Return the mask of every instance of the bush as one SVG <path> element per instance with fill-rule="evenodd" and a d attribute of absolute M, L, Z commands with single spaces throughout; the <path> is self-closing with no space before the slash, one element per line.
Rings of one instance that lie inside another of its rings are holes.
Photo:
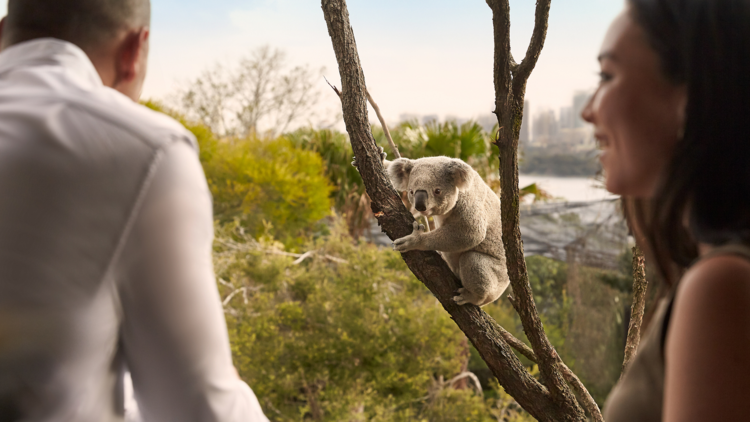
<path fill-rule="evenodd" d="M 145 102 L 147 107 L 160 112 L 164 112 L 179 121 L 194 134 L 199 144 L 200 158 L 213 198 L 215 218 L 222 222 L 239 221 L 247 231 L 257 238 L 263 235 L 268 235 L 281 240 L 288 246 L 300 245 L 317 227 L 320 220 L 330 214 L 331 204 L 329 197 L 332 190 L 323 161 L 317 152 L 296 145 L 286 138 L 264 140 L 252 137 L 242 139 L 232 138 L 218 139 L 206 125 L 187 122 L 180 116 L 167 110 L 154 102 Z"/>
<path fill-rule="evenodd" d="M 258 139 L 230 140 L 219 142 L 210 160 L 203 164 L 214 199 L 214 209 L 216 218 L 224 222 L 238 219 L 256 237 L 266 234 L 282 240 L 286 244 L 299 244 L 319 220 L 330 213 L 330 187 L 321 158 L 314 152 L 295 148 L 289 140 L 281 138 L 264 142 Z"/>
<path fill-rule="evenodd" d="M 379 407 L 405 406 L 424 395 L 435 375 L 454 376 L 460 372 L 462 334 L 434 298 L 408 270 L 398 254 L 366 244 L 354 244 L 339 224 L 332 235 L 307 244 L 306 249 L 316 251 L 316 256 L 296 265 L 291 264 L 294 258 L 262 251 L 281 251 L 272 243 L 261 243 L 257 250 L 230 249 L 227 239 L 247 245 L 248 241 L 230 226 L 220 233 L 217 251 L 217 272 L 231 287 L 222 285 L 225 295 L 232 289 L 245 287 L 254 293 L 246 306 L 241 295 L 236 295 L 230 304 L 236 311 L 235 316 L 228 318 L 236 364 L 240 373 L 252 386 L 262 401 L 267 413 L 284 415 L 282 420 L 295 420 L 306 413 L 326 415 L 325 420 L 343 420 L 361 405 L 369 416 Z"/>

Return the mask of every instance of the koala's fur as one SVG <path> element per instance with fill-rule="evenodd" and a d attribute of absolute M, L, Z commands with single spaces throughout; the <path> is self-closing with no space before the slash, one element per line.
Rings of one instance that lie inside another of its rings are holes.
<path fill-rule="evenodd" d="M 391 161 L 384 161 L 389 178 L 397 190 L 408 192 L 408 198 L 412 206 L 411 212 L 417 219 L 421 216 L 432 216 L 436 227 L 432 232 L 425 232 L 416 222 L 413 234 L 394 241 L 394 249 L 403 252 L 411 250 L 434 250 L 439 251 L 464 286 L 453 299 L 458 305 L 469 303 L 482 306 L 497 300 L 509 284 L 504 247 L 501 238 L 501 221 L 500 200 L 478 173 L 462 160 L 442 156 L 421 158 L 416 160 L 401 158 Z"/>

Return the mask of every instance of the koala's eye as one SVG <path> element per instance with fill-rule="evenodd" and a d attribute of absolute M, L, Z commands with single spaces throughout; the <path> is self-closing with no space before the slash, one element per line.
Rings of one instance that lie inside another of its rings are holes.
<path fill-rule="evenodd" d="M 441 194 L 441 190 L 439 189 L 435 189 L 434 193 L 437 195 L 440 195 Z"/>
<path fill-rule="evenodd" d="M 411 190 L 410 189 L 409 194 L 413 195 L 413 190 Z"/>

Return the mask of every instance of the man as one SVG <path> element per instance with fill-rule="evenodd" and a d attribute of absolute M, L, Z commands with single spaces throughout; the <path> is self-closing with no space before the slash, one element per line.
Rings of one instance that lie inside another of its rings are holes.
<path fill-rule="evenodd" d="M 145 74 L 149 36 L 150 6 L 148 0 L 9 0 L 8 15 L 0 25 L 0 269 L 0 421 L 48 421 L 105 422 L 122 420 L 122 373 L 129 368 L 144 421 L 267 421 L 252 390 L 237 377 L 233 368 L 226 327 L 211 264 L 213 226 L 210 194 L 197 157 L 195 139 L 182 126 L 137 104 Z"/>

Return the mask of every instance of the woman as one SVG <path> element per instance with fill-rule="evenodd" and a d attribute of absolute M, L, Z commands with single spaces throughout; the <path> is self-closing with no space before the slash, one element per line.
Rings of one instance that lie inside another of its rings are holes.
<path fill-rule="evenodd" d="M 601 82 L 581 116 L 593 125 L 602 150 L 601 160 L 608 190 L 629 199 L 636 233 L 670 289 L 651 322 L 636 357 L 604 406 L 606 421 L 750 421 L 750 203 L 750 104 L 750 0 L 630 0 L 625 11 L 613 22 L 605 38 L 600 55 Z"/>

